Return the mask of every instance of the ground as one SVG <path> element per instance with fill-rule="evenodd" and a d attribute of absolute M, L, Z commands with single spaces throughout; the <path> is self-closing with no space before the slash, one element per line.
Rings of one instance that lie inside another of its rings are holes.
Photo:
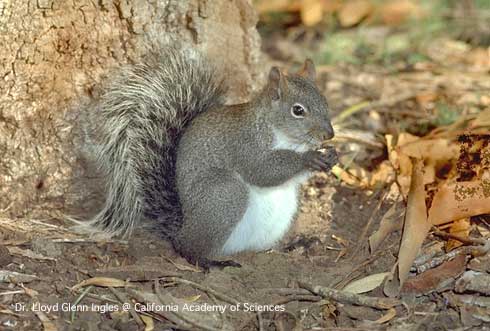
<path fill-rule="evenodd" d="M 302 313 L 306 318 L 300 323 L 307 327 L 318 324 L 312 316 L 326 314 L 324 307 L 311 304 L 320 300 L 316 296 L 303 294 L 298 301 L 289 299 L 274 290 L 280 288 L 297 288 L 296 282 L 301 280 L 312 284 L 333 287 L 352 277 L 353 272 L 357 277 L 385 270 L 395 262 L 396 245 L 387 241 L 385 250 L 369 261 L 370 255 L 364 246 L 355 257 L 347 255 L 337 259 L 345 247 L 332 237 L 340 238 L 347 247 L 352 247 L 361 235 L 365 222 L 372 214 L 374 207 L 373 195 L 344 187 L 335 178 L 320 174 L 304 188 L 302 211 L 294 227 L 277 249 L 265 252 L 241 254 L 232 259 L 241 264 L 241 268 L 229 267 L 204 272 L 191 266 L 174 252 L 169 244 L 145 231 L 138 231 L 128 242 L 116 241 L 100 242 L 71 240 L 53 242 L 53 238 L 63 238 L 55 232 L 64 233 L 61 228 L 53 228 L 51 236 L 23 242 L 25 238 L 14 233 L 4 235 L 3 240 L 23 249 L 28 248 L 50 260 L 41 261 L 33 257 L 10 255 L 6 252 L 0 257 L 10 269 L 39 277 L 25 285 L 29 290 L 38 292 L 34 299 L 22 293 L 2 296 L 3 305 L 9 302 L 21 303 L 30 306 L 35 302 L 52 306 L 56 303 L 75 303 L 80 293 L 69 289 L 88 277 L 100 276 L 137 281 L 136 288 L 152 292 L 153 279 L 167 276 L 188 279 L 226 294 L 242 303 L 265 305 L 276 304 L 283 305 L 288 312 L 262 313 L 263 328 L 268 329 L 275 323 L 286 323 L 286 329 L 299 322 Z M 62 330 L 64 326 L 70 330 L 127 330 L 136 329 L 137 325 L 127 314 L 89 312 L 79 312 L 70 323 L 71 312 L 51 312 L 46 314 Z M 8 329 L 8 320 L 12 330 L 42 330 L 42 323 L 35 313 L 18 311 L 15 315 L 1 315 L 1 323 Z M 254 313 L 241 311 L 237 313 L 226 312 L 225 317 L 235 329 L 240 326 L 246 329 L 255 329 L 258 323 Z M 206 292 L 185 284 L 170 287 L 170 293 L 175 297 L 196 299 L 196 295 L 202 296 L 193 303 L 211 302 Z M 345 319 L 345 327 L 357 324 L 347 313 L 343 313 L 331 320 L 331 326 L 341 317 Z M 107 288 L 94 288 L 90 293 L 99 295 L 112 296 Z M 103 301 L 85 296 L 80 303 L 102 305 Z M 370 309 L 370 317 L 382 317 L 382 312 Z M 8 291 L 12 286 L 2 286 L 2 292 Z M 53 222 L 54 227 L 63 226 Z"/>
<path fill-rule="evenodd" d="M 464 270 L 490 272 L 489 257 L 476 258 L 473 253 L 461 254 L 462 262 L 456 258 L 433 269 L 437 275 L 444 275 L 438 282 L 403 294 L 401 301 L 384 297 L 382 286 L 375 285 L 354 298 L 332 290 L 343 289 L 353 281 L 391 271 L 399 257 L 402 217 L 394 218 L 398 226 L 373 253 L 369 250 L 368 239 L 398 198 L 396 209 L 404 214 L 406 202 L 393 177 L 386 175 L 377 183 L 362 181 L 389 157 L 384 134 L 397 135 L 405 131 L 422 136 L 437 127 L 453 123 L 455 116 L 471 115 L 489 108 L 488 49 L 470 46 L 460 41 L 442 38 L 434 41 L 422 60 L 402 58 L 388 65 L 378 62 L 356 64 L 318 65 L 319 86 L 327 95 L 337 126 L 342 127 L 335 143 L 343 166 L 366 170 L 350 181 L 339 175 L 319 173 L 302 188 L 301 210 L 294 225 L 283 241 L 270 251 L 236 255 L 231 258 L 242 266 L 205 271 L 190 264 L 173 251 L 172 246 L 148 230 L 140 229 L 128 240 L 94 240 L 74 233 L 69 229 L 70 223 L 61 217 L 47 217 L 41 220 L 0 218 L 0 330 L 164 330 L 169 328 L 207 330 L 487 330 L 489 302 L 476 308 L 456 303 L 464 295 L 457 296 L 455 282 Z M 299 45 L 283 36 L 265 39 L 265 47 L 275 62 L 286 67 L 295 67 L 304 56 Z M 426 237 L 421 256 L 437 246 L 439 251 L 425 260 L 430 262 L 445 254 L 440 247 L 446 242 L 433 234 Z M 157 305 L 171 311 L 134 312 L 135 302 Z M 182 309 L 186 304 L 193 309 L 227 307 L 224 313 L 209 311 L 204 313 Z M 471 300 L 488 300 L 488 292 L 478 296 L 474 291 L 469 293 Z M 489 229 L 488 222 L 482 218 L 478 229 Z M 321 294 L 317 286 L 326 287 L 329 295 Z M 122 311 L 124 303 L 134 305 Z M 75 311 L 77 306 L 91 311 Z M 21 273 L 5 276 L 5 272 Z"/>

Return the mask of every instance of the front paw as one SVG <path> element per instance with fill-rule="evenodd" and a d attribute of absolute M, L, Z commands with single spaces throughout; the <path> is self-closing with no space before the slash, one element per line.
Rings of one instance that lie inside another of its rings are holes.
<path fill-rule="evenodd" d="M 333 147 L 328 147 L 325 152 L 315 151 L 310 151 L 305 153 L 306 159 L 306 165 L 309 169 L 317 171 L 330 171 L 335 164 L 337 164 L 338 160 L 337 153 Z"/>

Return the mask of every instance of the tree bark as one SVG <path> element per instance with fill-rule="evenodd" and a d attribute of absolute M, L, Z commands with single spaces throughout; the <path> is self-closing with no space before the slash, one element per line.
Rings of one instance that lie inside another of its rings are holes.
<path fill-rule="evenodd" d="M 78 99 L 89 94 L 109 69 L 137 61 L 149 46 L 144 40 L 161 37 L 178 39 L 194 45 L 218 63 L 226 71 L 230 86 L 229 102 L 243 101 L 263 80 L 260 57 L 260 40 L 255 28 L 257 17 L 249 0 L 82 0 L 76 1 L 54 0 L 0 0 L 0 115 L 0 212 L 12 216 L 45 216 L 47 211 L 63 210 L 75 158 L 74 153 L 64 147 L 71 138 L 71 129 L 74 123 L 67 119 L 67 113 Z"/>

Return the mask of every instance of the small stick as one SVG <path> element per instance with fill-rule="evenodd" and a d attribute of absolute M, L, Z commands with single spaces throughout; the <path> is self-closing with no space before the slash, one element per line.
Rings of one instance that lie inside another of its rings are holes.
<path fill-rule="evenodd" d="M 87 294 L 91 291 L 94 286 L 92 284 L 85 289 L 75 301 L 72 305 L 75 306 L 79 304 Z M 71 311 L 70 317 L 70 321 L 73 322 L 75 320 L 76 310 L 77 309 L 75 309 Z"/>
<path fill-rule="evenodd" d="M 129 303 L 129 299 L 122 293 L 118 292 L 114 287 L 108 287 L 115 297 L 119 300 L 121 304 L 128 303 Z M 131 315 L 135 321 L 138 325 L 140 329 L 144 329 L 145 328 L 145 324 L 142 320 L 141 318 L 136 311 L 132 308 L 130 308 L 129 311 Z"/>
<path fill-rule="evenodd" d="M 260 311 L 257 311 L 257 319 L 258 321 L 259 331 L 263 331 L 264 330 L 263 321 L 262 315 Z"/>
<path fill-rule="evenodd" d="M 282 295 L 309 295 L 311 292 L 302 288 L 267 288 L 262 290 L 267 293 L 272 293 Z"/>
<path fill-rule="evenodd" d="M 313 293 L 321 296 L 326 299 L 330 299 L 338 302 L 370 307 L 378 309 L 388 309 L 402 304 L 400 300 L 389 298 L 371 297 L 365 296 L 343 291 L 338 290 L 331 288 L 319 286 L 314 286 L 310 284 L 303 282 L 299 282 L 299 286 L 303 288 L 308 290 Z"/>
<path fill-rule="evenodd" d="M 469 237 L 467 238 L 457 235 L 442 231 L 440 231 L 434 227 L 433 228 L 433 234 L 443 238 L 446 239 L 453 239 L 459 241 L 464 244 L 467 245 L 483 245 L 487 242 L 485 239 L 477 238 L 473 238 Z"/>
<path fill-rule="evenodd" d="M 188 324 L 194 328 L 189 328 L 185 326 L 186 329 L 194 329 L 210 331 L 218 331 L 223 328 L 218 329 L 213 326 L 204 324 L 196 321 L 186 316 L 182 313 L 176 312 L 169 312 L 169 314 L 166 314 L 165 317 L 170 317 L 169 320 L 174 323 L 181 327 L 182 323 L 174 318 L 179 319 Z M 165 298 L 165 294 L 161 292 L 158 279 L 154 281 L 156 297 L 161 304 L 166 302 Z"/>
<path fill-rule="evenodd" d="M 378 194 L 377 197 L 379 198 L 378 202 L 372 212 L 368 221 L 364 227 L 359 239 L 358 243 L 354 249 L 351 256 L 353 258 L 358 255 L 359 250 L 365 245 L 368 243 L 366 241 L 367 237 L 367 233 L 371 225 L 374 220 L 376 215 L 381 207 L 382 204 L 385 199 L 385 198 L 388 193 L 387 189 L 383 194 Z"/>
<path fill-rule="evenodd" d="M 167 281 L 189 285 L 201 290 L 209 294 L 211 294 L 225 302 L 229 303 L 233 305 L 238 305 L 240 302 L 237 300 L 226 295 L 211 288 L 182 278 L 176 277 L 165 277 L 163 278 L 166 282 Z"/>
<path fill-rule="evenodd" d="M 349 282 L 355 278 L 357 276 L 353 276 L 356 272 L 367 266 L 375 261 L 388 251 L 389 251 L 398 243 L 393 243 L 385 250 L 378 250 L 362 263 L 354 267 L 348 274 L 344 276 L 342 280 L 336 283 L 335 282 L 334 288 L 339 289 L 339 288 L 343 288 Z"/>
<path fill-rule="evenodd" d="M 309 294 L 311 295 L 292 295 L 278 300 L 271 304 L 274 305 L 281 305 L 294 301 L 304 301 L 317 302 L 321 300 L 322 299 L 318 296 L 313 295 Z"/>

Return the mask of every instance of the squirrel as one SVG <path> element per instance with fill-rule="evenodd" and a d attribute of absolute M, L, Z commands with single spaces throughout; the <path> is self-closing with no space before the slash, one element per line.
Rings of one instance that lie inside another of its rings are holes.
<path fill-rule="evenodd" d="M 257 251 L 269 249 L 282 238 L 296 216 L 299 203 L 299 187 L 312 176 L 314 171 L 330 171 L 338 158 L 332 146 L 323 153 L 318 150 L 320 144 L 334 136 L 327 101 L 315 84 L 315 65 L 308 58 L 299 72 L 285 75 L 277 66 L 271 68 L 264 88 L 246 104 L 225 105 L 224 100 L 227 90 L 217 67 L 196 50 L 183 50 L 169 45 L 149 52 L 140 63 L 126 67 L 109 83 L 102 95 L 85 109 L 87 118 L 84 124 L 88 142 L 85 151 L 101 172 L 106 188 L 105 203 L 88 225 L 114 235 L 128 235 L 141 219 L 150 219 L 155 228 L 171 241 L 178 252 L 193 263 L 207 264 L 220 257 L 244 251 Z"/>

